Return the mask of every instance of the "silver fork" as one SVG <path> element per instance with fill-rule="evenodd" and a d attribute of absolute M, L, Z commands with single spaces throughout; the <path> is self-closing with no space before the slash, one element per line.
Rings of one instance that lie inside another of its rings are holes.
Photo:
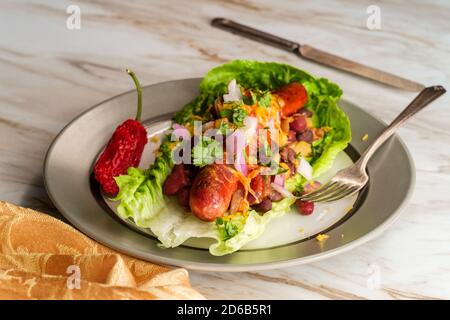
<path fill-rule="evenodd" d="M 433 101 L 445 93 L 447 91 L 441 86 L 434 86 L 423 89 L 417 96 L 393 121 L 365 151 L 358 160 L 352 165 L 339 171 L 331 180 L 320 188 L 312 192 L 305 194 L 298 198 L 305 201 L 322 202 L 328 202 L 338 200 L 349 196 L 361 190 L 367 183 L 369 179 L 366 169 L 367 164 L 369 160 L 378 148 L 389 138 L 394 134 L 397 129 L 411 117 L 424 108 Z"/>

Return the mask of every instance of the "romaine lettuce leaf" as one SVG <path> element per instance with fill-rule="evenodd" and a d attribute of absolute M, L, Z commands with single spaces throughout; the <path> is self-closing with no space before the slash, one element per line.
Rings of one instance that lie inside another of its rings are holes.
<path fill-rule="evenodd" d="M 132 167 L 128 169 L 127 175 L 122 175 L 114 178 L 119 187 L 119 192 L 113 201 L 121 201 L 117 208 L 118 213 L 123 219 L 132 218 L 137 225 L 143 227 L 149 227 L 151 219 L 155 214 L 163 208 L 165 204 L 162 189 L 163 184 L 173 167 L 173 161 L 169 145 L 170 143 L 168 137 L 161 144 L 159 151 L 160 154 L 156 157 L 155 163 L 148 169 L 144 170 Z"/>
<path fill-rule="evenodd" d="M 147 189 L 151 184 L 146 176 L 142 176 L 142 170 L 131 168 L 130 175 L 122 176 L 119 180 L 122 193 L 119 214 L 124 218 L 132 218 L 137 226 L 149 229 L 160 241 L 162 247 L 169 248 L 177 247 L 190 238 L 209 238 L 217 240 L 209 248 L 210 254 L 218 256 L 229 254 L 238 250 L 251 241 L 259 237 L 264 231 L 268 223 L 273 219 L 281 216 L 288 212 L 295 199 L 284 199 L 277 203 L 273 203 L 273 208 L 262 216 L 252 209 L 245 218 L 231 220 L 227 227 L 232 229 L 236 228 L 236 232 L 224 231 L 223 226 L 215 222 L 205 222 L 186 212 L 177 204 L 175 199 L 167 197 L 163 195 L 155 201 L 152 197 L 155 192 Z"/>
<path fill-rule="evenodd" d="M 245 223 L 240 231 L 234 236 L 230 238 L 226 237 L 223 237 L 223 233 L 219 231 L 218 235 L 217 242 L 211 245 L 209 249 L 210 253 L 217 256 L 228 254 L 236 251 L 243 247 L 244 245 L 253 240 L 258 238 L 265 230 L 268 223 L 273 219 L 281 216 L 287 213 L 290 207 L 295 201 L 295 199 L 289 198 L 285 198 L 279 202 L 273 203 L 271 210 L 261 215 L 253 210 L 249 211 Z"/>
<path fill-rule="evenodd" d="M 351 131 L 349 119 L 346 115 L 337 105 L 336 100 L 329 96 L 322 95 L 318 98 L 316 102 L 309 102 L 308 106 L 314 113 L 315 120 L 318 127 L 327 127 L 331 130 L 327 132 L 322 140 L 315 143 L 313 143 L 313 157 L 309 161 L 313 168 L 313 176 L 316 177 L 327 171 L 331 166 L 338 153 L 345 149 L 351 140 Z"/>
<path fill-rule="evenodd" d="M 242 219 L 237 218 L 230 221 L 229 227 L 238 224 L 238 231 L 231 236 L 228 232 L 224 232 L 223 226 L 215 222 L 205 222 L 198 219 L 194 216 L 183 211 L 174 199 L 166 198 L 165 207 L 161 210 L 151 219 L 148 227 L 156 237 L 160 240 L 163 247 L 170 248 L 176 247 L 180 245 L 190 238 L 211 238 L 217 240 L 208 248 L 211 254 L 217 256 L 229 254 L 238 250 L 251 241 L 259 237 L 264 231 L 268 223 L 273 219 L 282 216 L 288 212 L 295 199 L 284 199 L 277 203 L 273 203 L 273 208 L 262 216 L 255 211 L 251 210 L 246 218 L 241 215 Z"/>

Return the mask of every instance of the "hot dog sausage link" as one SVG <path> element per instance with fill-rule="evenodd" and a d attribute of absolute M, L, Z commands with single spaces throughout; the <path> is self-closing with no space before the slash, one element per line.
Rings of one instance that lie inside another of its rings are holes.
<path fill-rule="evenodd" d="M 283 108 L 281 111 L 281 116 L 286 117 L 291 115 L 297 112 L 306 104 L 308 100 L 308 96 L 306 91 L 302 84 L 297 82 L 293 82 L 277 90 L 275 93 L 279 98 L 281 98 L 284 104 Z"/>
<path fill-rule="evenodd" d="M 190 193 L 190 198 L 189 202 L 191 210 L 199 219 L 206 221 L 214 221 L 217 217 L 221 217 L 228 209 L 233 194 L 236 190 L 238 185 L 238 179 L 226 165 L 222 164 L 213 164 L 207 166 L 200 171 L 194 181 Z"/>

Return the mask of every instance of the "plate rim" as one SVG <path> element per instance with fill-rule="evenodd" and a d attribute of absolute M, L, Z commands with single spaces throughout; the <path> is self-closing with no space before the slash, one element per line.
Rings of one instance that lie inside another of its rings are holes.
<path fill-rule="evenodd" d="M 70 222 L 70 224 L 83 234 L 97 242 L 123 254 L 132 256 L 144 260 L 176 267 L 182 267 L 193 270 L 206 271 L 235 272 L 240 272 L 252 270 L 258 271 L 290 267 L 298 265 L 320 261 L 349 251 L 380 236 L 387 229 L 400 217 L 412 196 L 415 188 L 416 180 L 416 167 L 410 151 L 404 141 L 398 134 L 394 134 L 392 138 L 396 138 L 401 145 L 409 162 L 410 166 L 409 174 L 411 182 L 408 186 L 405 197 L 401 201 L 397 209 L 384 221 L 373 229 L 357 239 L 335 248 L 314 254 L 288 260 L 240 265 L 209 262 L 196 262 L 150 254 L 151 258 L 145 257 L 129 247 L 126 251 L 111 240 L 105 239 L 99 240 L 94 233 L 81 226 L 68 214 L 65 211 L 51 192 L 48 183 L 48 173 L 49 159 L 52 152 L 58 141 L 70 126 L 80 118 L 94 109 L 103 104 L 135 91 L 136 90 L 132 89 L 106 99 L 85 110 L 76 116 L 65 125 L 51 141 L 45 155 L 43 165 L 43 177 L 45 189 L 50 199 L 61 215 Z M 384 126 L 388 126 L 386 122 L 370 112 L 358 106 L 358 104 L 344 98 L 339 101 L 346 102 L 368 114 Z M 153 83 L 142 87 L 143 89 L 157 85 L 161 85 L 172 82 L 200 80 L 202 78 L 195 77 L 191 78 L 176 79 Z"/>

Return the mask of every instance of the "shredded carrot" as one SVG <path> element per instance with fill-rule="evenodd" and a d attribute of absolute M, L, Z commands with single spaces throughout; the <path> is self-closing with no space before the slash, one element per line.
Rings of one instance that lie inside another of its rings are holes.
<path fill-rule="evenodd" d="M 249 208 L 249 203 L 245 197 L 241 202 L 239 206 L 238 211 L 243 212 L 247 212 Z"/>
<path fill-rule="evenodd" d="M 231 169 L 232 171 L 240 181 L 244 188 L 244 197 L 246 200 L 248 193 L 252 194 L 256 199 L 257 197 L 253 191 L 250 186 L 250 179 L 244 176 L 241 172 L 237 171 L 238 170 Z"/>

